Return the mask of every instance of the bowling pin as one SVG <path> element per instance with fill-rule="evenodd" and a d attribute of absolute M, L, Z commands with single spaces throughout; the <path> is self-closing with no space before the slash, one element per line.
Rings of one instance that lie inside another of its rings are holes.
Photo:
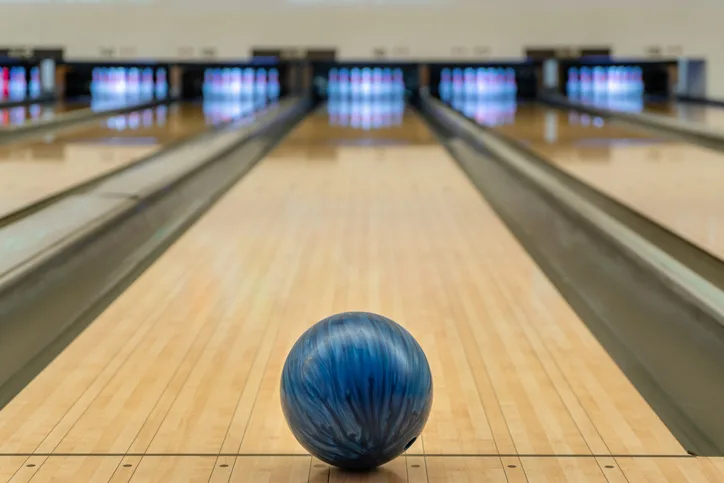
<path fill-rule="evenodd" d="M 236 67 L 232 69 L 232 82 L 231 88 L 233 96 L 236 98 L 241 94 L 242 72 L 240 68 Z"/>
<path fill-rule="evenodd" d="M 115 73 L 116 93 L 124 97 L 127 91 L 126 80 L 126 76 L 125 69 L 121 67 L 115 68 Z"/>
<path fill-rule="evenodd" d="M 17 87 L 17 68 L 12 66 L 9 70 L 9 98 L 15 99 L 16 95 Z"/>
<path fill-rule="evenodd" d="M 269 91 L 268 89 L 270 99 L 277 99 L 280 93 L 280 89 L 279 74 L 278 69 L 272 67 L 269 72 L 268 83 L 269 81 Z"/>
<path fill-rule="evenodd" d="M 566 88 L 567 96 L 574 97 L 578 94 L 580 87 L 579 75 L 577 67 L 572 67 L 568 69 L 568 75 Z"/>
<path fill-rule="evenodd" d="M 608 76 L 607 91 L 610 96 L 614 96 L 618 94 L 618 66 L 608 66 Z"/>
<path fill-rule="evenodd" d="M 373 69 L 372 74 L 372 94 L 377 97 L 382 94 L 382 69 L 378 67 Z"/>
<path fill-rule="evenodd" d="M 28 85 L 27 78 L 27 72 L 25 67 L 19 67 L 19 97 L 24 98 L 29 94 L 27 89 Z"/>
<path fill-rule="evenodd" d="M 6 100 L 9 96 L 9 89 L 10 85 L 9 78 L 9 69 L 6 67 L 2 67 L 0 70 L 0 100 Z"/>
<path fill-rule="evenodd" d="M 19 90 L 20 86 L 19 73 L 19 67 L 12 67 L 10 70 L 10 97 L 13 101 L 19 99 Z"/>
<path fill-rule="evenodd" d="M 359 68 L 352 68 L 350 74 L 350 82 L 351 80 L 350 92 L 353 98 L 359 97 L 361 90 L 361 72 Z"/>
<path fill-rule="evenodd" d="M 505 71 L 502 67 L 495 70 L 495 86 L 494 91 L 497 98 L 501 98 L 505 93 Z"/>
<path fill-rule="evenodd" d="M 248 67 L 243 71 L 242 93 L 245 97 L 249 97 L 253 94 L 254 90 L 255 81 L 255 77 L 254 68 Z"/>
<path fill-rule="evenodd" d="M 230 79 L 230 95 L 235 99 L 234 106 L 239 105 L 235 102 L 237 101 L 241 91 L 241 85 L 242 73 L 240 68 L 235 67 L 231 68 Z"/>
<path fill-rule="evenodd" d="M 361 75 L 361 94 L 365 96 L 370 96 L 372 93 L 372 70 L 369 68 L 363 68 Z"/>
<path fill-rule="evenodd" d="M 459 68 L 454 68 L 452 72 L 452 91 L 453 97 L 459 97 L 463 92 L 463 71 Z"/>
<path fill-rule="evenodd" d="M 580 68 L 579 72 L 580 84 L 580 92 L 582 96 L 587 95 L 591 93 L 593 89 L 591 74 L 591 69 L 585 66 Z"/>
<path fill-rule="evenodd" d="M 98 89 L 100 81 L 99 78 L 99 69 L 100 68 L 96 67 L 92 69 L 91 81 L 90 86 L 90 93 L 92 97 L 99 95 Z M 0 79 L 0 87 L 2 86 L 2 82 Z"/>
<path fill-rule="evenodd" d="M 382 74 L 382 94 L 389 97 L 393 90 L 392 68 L 384 68 Z"/>
<path fill-rule="evenodd" d="M 91 95 L 94 97 L 98 97 L 102 96 L 103 92 L 104 69 L 101 67 L 95 67 L 92 72 Z"/>
<path fill-rule="evenodd" d="M 133 96 L 136 97 L 140 96 L 141 92 L 140 85 L 140 72 L 138 68 L 134 67 L 127 70 L 127 84 L 129 93 Z"/>
<path fill-rule="evenodd" d="M 339 86 L 337 90 L 340 96 L 344 98 L 350 95 L 350 91 L 351 87 L 350 82 L 350 71 L 346 68 L 341 68 L 338 72 Z M 342 107 L 340 105 L 340 110 Z"/>
<path fill-rule="evenodd" d="M 633 73 L 632 78 L 632 90 L 634 95 L 639 96 L 643 95 L 645 86 L 644 85 L 643 76 L 641 67 L 634 67 L 632 70 Z M 637 108 L 638 110 L 638 103 Z"/>
<path fill-rule="evenodd" d="M 332 98 L 336 97 L 339 93 L 340 81 L 337 68 L 330 68 L 328 75 L 327 87 L 328 97 Z"/>
<path fill-rule="evenodd" d="M 604 68 L 600 66 L 594 66 L 593 69 L 593 89 L 594 93 L 598 96 L 606 92 L 607 85 Z"/>
<path fill-rule="evenodd" d="M 39 97 L 41 92 L 40 71 L 39 66 L 34 66 L 30 72 L 30 81 L 28 90 L 30 97 L 35 98 Z"/>
<path fill-rule="evenodd" d="M 230 75 L 230 69 L 226 68 L 221 68 L 221 76 L 220 93 L 219 93 L 221 97 L 227 97 L 229 93 L 231 80 Z"/>
<path fill-rule="evenodd" d="M 447 101 L 451 95 L 452 85 L 452 76 L 451 72 L 449 68 L 443 68 L 441 72 L 440 82 L 438 87 L 438 91 L 442 100 Z"/>
<path fill-rule="evenodd" d="M 486 98 L 490 98 L 494 96 L 495 92 L 495 72 L 493 68 L 485 68 L 484 71 L 484 76 L 485 94 Z"/>
<path fill-rule="evenodd" d="M 464 94 L 468 97 L 472 96 L 475 92 L 477 84 L 474 68 L 469 68 L 465 68 L 463 75 L 463 88 Z"/>
<path fill-rule="evenodd" d="M 267 83 L 267 72 L 265 68 L 257 69 L 256 76 L 255 97 L 266 97 Z"/>
<path fill-rule="evenodd" d="M 508 68 L 506 71 L 506 93 L 508 97 L 512 97 L 514 100 L 517 96 L 517 90 L 516 71 L 512 68 Z"/>
<path fill-rule="evenodd" d="M 204 71 L 204 80 L 202 86 L 202 92 L 204 98 L 209 98 L 212 96 L 213 80 L 213 76 L 212 69 L 206 68 Z M 208 107 L 207 103 L 204 103 L 203 110 L 208 110 Z"/>
<path fill-rule="evenodd" d="M 159 68 L 156 72 L 155 94 L 157 98 L 162 99 L 167 96 L 168 88 L 167 72 L 165 68 Z"/>
<path fill-rule="evenodd" d="M 405 89 L 404 75 L 402 69 L 396 68 L 393 72 L 393 83 L 395 87 L 394 93 L 396 96 L 400 96 L 404 95 Z"/>
<path fill-rule="evenodd" d="M 475 93 L 477 97 L 482 97 L 486 95 L 485 72 L 484 68 L 478 67 L 475 72 Z"/>
<path fill-rule="evenodd" d="M 154 80 L 154 71 L 152 67 L 147 67 L 142 70 L 141 86 L 141 90 L 145 99 L 153 98 L 155 88 L 154 90 L 155 85 Z M 205 70 L 205 82 L 207 79 L 206 74 L 207 70 Z M 204 87 L 202 85 L 202 90 Z M 208 87 L 204 88 L 208 89 Z"/>

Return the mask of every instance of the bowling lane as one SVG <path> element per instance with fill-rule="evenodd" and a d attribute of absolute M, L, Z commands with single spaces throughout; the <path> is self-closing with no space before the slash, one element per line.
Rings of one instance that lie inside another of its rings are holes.
<path fill-rule="evenodd" d="M 61 131 L 53 135 L 21 142 L 0 145 L 0 218 L 28 205 L 126 165 L 160 150 L 165 146 L 184 137 L 199 133 L 214 124 L 241 114 L 252 107 L 242 103 L 161 106 L 153 109 L 146 109 Z"/>
<path fill-rule="evenodd" d="M 721 187 L 724 179 L 724 154 L 686 143 L 654 138 L 650 134 L 604 122 L 600 119 L 572 112 L 567 113 L 536 104 L 519 106 L 513 122 L 496 128 L 501 132 L 527 144 L 545 158 L 583 181 L 625 204 L 716 256 L 724 259 L 724 191 Z"/>
<path fill-rule="evenodd" d="M 724 108 L 718 106 L 680 102 L 672 102 L 665 104 L 661 104 L 652 103 L 647 107 L 646 112 L 665 115 L 696 124 L 701 124 L 714 129 L 724 129 Z"/>
<path fill-rule="evenodd" d="M 668 117 L 695 124 L 700 124 L 715 129 L 724 129 L 724 107 L 717 106 L 665 100 L 647 100 L 640 96 L 611 96 L 607 95 L 595 96 L 577 96 L 568 96 L 573 102 L 581 102 L 588 105 L 630 113 L 644 113 Z"/>
<path fill-rule="evenodd" d="M 7 127 L 15 127 L 29 122 L 33 122 L 41 120 L 50 120 L 59 115 L 77 110 L 90 108 L 90 104 L 86 102 L 62 102 L 50 104 L 46 103 L 12 107 L 0 109 L 0 128 Z"/>
<path fill-rule="evenodd" d="M 169 474 L 194 471 L 202 481 L 347 481 L 348 476 L 306 456 L 285 425 L 279 402 L 279 378 L 285 357 L 298 336 L 318 319 L 351 309 L 384 313 L 408 328 L 425 349 L 434 375 L 435 399 L 428 426 L 405 458 L 397 459 L 364 481 L 507 481 L 539 481 L 605 481 L 607 455 L 686 455 L 681 447 L 420 120 L 407 110 L 398 119 L 402 124 L 373 127 L 373 108 L 351 106 L 347 126 L 323 110 L 305 120 L 159 259 L 13 401 L 0 412 L 0 454 L 36 453 L 22 460 L 7 460 L 11 473 L 40 481 L 86 468 L 101 482 L 125 473 L 147 481 L 167 481 Z M 360 116 L 359 127 L 351 126 L 351 115 Z M 499 455 L 503 457 L 475 458 L 471 455 Z"/>

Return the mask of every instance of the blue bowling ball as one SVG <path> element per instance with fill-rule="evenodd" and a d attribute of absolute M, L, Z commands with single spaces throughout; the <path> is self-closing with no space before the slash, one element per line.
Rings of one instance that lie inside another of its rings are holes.
<path fill-rule="evenodd" d="M 286 420 L 294 436 L 307 451 L 328 464 L 351 470 L 368 470 L 379 466 L 397 457 L 410 447 L 423 430 L 430 413 L 433 396 L 432 376 L 425 354 L 411 334 L 398 324 L 380 315 L 360 312 L 351 312 L 334 315 L 319 322 L 305 332 L 291 349 L 284 366 L 281 381 L 281 403 Z"/>

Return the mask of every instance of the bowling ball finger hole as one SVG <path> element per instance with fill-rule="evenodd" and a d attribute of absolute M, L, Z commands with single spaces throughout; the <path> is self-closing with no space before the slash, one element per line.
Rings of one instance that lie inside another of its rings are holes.
<path fill-rule="evenodd" d="M 220 464 L 221 469 L 222 468 L 226 468 L 230 466 L 227 464 Z"/>
<path fill-rule="evenodd" d="M 416 441 L 417 437 L 415 437 L 407 443 L 407 444 L 404 448 L 404 450 L 406 450 L 410 448 L 414 443 Z"/>

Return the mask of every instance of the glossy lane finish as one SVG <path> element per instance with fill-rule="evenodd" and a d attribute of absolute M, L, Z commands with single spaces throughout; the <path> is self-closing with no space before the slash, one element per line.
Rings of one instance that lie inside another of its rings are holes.
<path fill-rule="evenodd" d="M 647 107 L 646 112 L 666 115 L 671 117 L 675 117 L 680 120 L 696 124 L 701 124 L 713 129 L 724 131 L 724 107 L 720 106 L 709 105 L 681 102 L 673 102 L 666 105 L 653 106 Z"/>
<path fill-rule="evenodd" d="M 423 482 L 618 482 L 650 470 L 666 482 L 723 481 L 718 461 L 690 458 L 440 145 L 417 117 L 407 112 L 397 130 L 409 141 L 390 143 L 389 132 L 330 126 L 326 112 L 310 117 L 206 214 L 0 413 L 0 474 L 21 481 L 184 481 Z M 436 390 L 428 425 L 406 455 L 369 474 L 342 473 L 307 455 L 286 426 L 278 397 L 284 360 L 298 337 L 319 319 L 354 309 L 387 315 L 411 332 L 426 353 Z"/>
<path fill-rule="evenodd" d="M 208 121 L 200 105 L 177 105 L 169 107 L 165 106 L 135 112 L 60 132 L 53 136 L 0 146 L 0 217 L 33 203 L 133 162 L 160 150 L 163 146 L 187 136 L 201 132 L 208 127 Z"/>
<path fill-rule="evenodd" d="M 26 123 L 35 122 L 42 120 L 53 120 L 56 116 L 75 111 L 89 108 L 91 104 L 82 102 L 72 103 L 65 103 L 61 102 L 53 104 L 36 104 L 0 109 L 0 128 L 13 127 L 19 126 Z"/>
<path fill-rule="evenodd" d="M 585 182 L 621 202 L 718 257 L 724 257 L 724 154 L 690 144 L 655 138 L 646 133 L 573 112 L 568 113 L 540 105 L 520 105 L 513 124 L 496 128 L 502 133 L 527 144 L 543 157 Z"/>
<path fill-rule="evenodd" d="M 654 100 L 642 102 L 632 112 L 630 108 L 623 107 L 625 103 L 609 102 L 604 98 L 599 101 L 600 106 L 608 109 L 619 110 L 636 113 L 641 111 L 645 114 L 654 115 L 677 119 L 681 121 L 693 124 L 699 124 L 715 130 L 720 130 L 724 131 L 724 107 L 720 106 L 664 100 Z M 597 104 L 596 100 L 590 100 L 586 103 Z"/>

